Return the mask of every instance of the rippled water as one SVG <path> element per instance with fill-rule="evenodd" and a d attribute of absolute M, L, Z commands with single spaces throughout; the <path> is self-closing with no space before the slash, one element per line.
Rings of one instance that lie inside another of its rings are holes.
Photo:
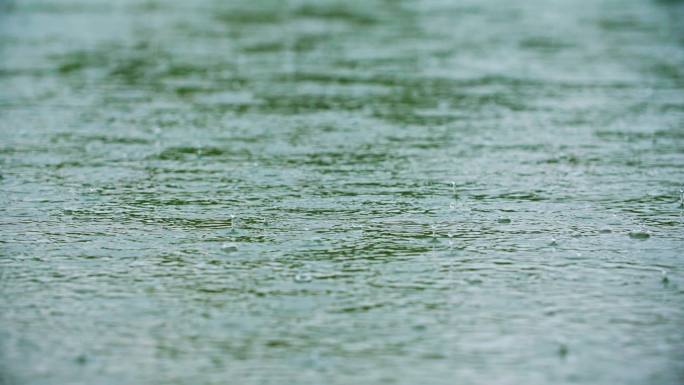
<path fill-rule="evenodd" d="M 680 1 L 616 0 L 442 1 L 212 1 L 0 0 L 0 384 L 681 384 L 684 380 L 684 223 L 680 193 L 684 178 L 684 3 Z"/>

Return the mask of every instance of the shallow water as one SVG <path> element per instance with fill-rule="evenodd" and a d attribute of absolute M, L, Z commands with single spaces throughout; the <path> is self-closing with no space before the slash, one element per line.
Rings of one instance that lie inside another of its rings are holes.
<path fill-rule="evenodd" d="M 684 223 L 680 193 L 684 180 L 684 41 L 684 2 L 635 0 L 425 1 L 66 1 L 0 1 L 0 384 L 17 384 L 681 384 L 684 380 Z"/>

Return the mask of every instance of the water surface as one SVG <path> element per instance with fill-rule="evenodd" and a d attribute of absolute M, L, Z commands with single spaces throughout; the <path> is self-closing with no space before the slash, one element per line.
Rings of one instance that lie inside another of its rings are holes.
<path fill-rule="evenodd" d="M 684 380 L 684 225 L 680 194 L 684 175 L 684 2 L 671 0 L 387 1 L 216 1 L 0 0 L 0 384 L 681 384 Z"/>

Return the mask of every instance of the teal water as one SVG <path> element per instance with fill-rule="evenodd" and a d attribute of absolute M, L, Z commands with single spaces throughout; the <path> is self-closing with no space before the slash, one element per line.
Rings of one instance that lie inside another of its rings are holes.
<path fill-rule="evenodd" d="M 684 2 L 639 0 L 419 1 L 247 1 L 0 0 L 0 384 L 673 384 L 684 380 L 684 161 Z"/>

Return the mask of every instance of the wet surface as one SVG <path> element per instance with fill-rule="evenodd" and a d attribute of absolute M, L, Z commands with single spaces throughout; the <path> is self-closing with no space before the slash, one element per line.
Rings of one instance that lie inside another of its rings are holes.
<path fill-rule="evenodd" d="M 0 378 L 1 384 L 420 384 L 680 384 L 684 378 L 684 223 L 680 190 L 684 184 L 684 26 L 683 1 L 594 0 L 472 1 L 190 1 L 4 1 L 0 1 Z"/>

